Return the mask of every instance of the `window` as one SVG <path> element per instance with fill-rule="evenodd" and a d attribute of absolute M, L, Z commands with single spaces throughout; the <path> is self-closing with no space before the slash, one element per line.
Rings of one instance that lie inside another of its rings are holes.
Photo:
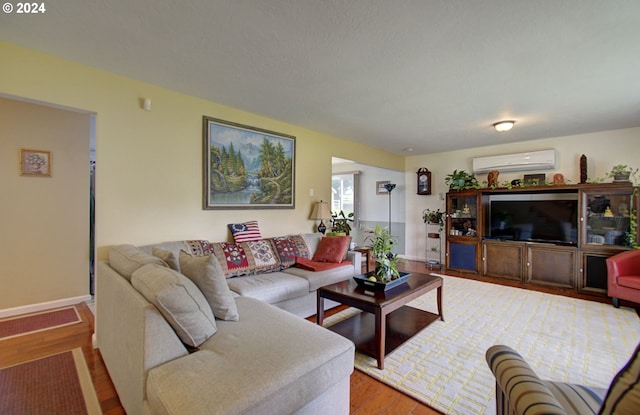
<path fill-rule="evenodd" d="M 358 192 L 359 194 L 358 176 L 360 172 L 356 171 L 357 172 L 349 172 L 333 174 L 332 177 L 332 188 L 331 211 L 336 213 L 342 211 L 343 211 L 346 217 L 350 213 L 354 214 L 353 219 L 354 217 L 353 227 L 357 229 L 358 223 L 358 211 L 359 201 Z"/>

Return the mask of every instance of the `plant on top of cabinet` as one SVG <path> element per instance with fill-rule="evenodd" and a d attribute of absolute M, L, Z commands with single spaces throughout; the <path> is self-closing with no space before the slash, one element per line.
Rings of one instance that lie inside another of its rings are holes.
<path fill-rule="evenodd" d="M 630 180 L 628 179 L 632 176 L 634 184 L 638 179 L 637 177 L 639 170 L 638 168 L 632 168 L 626 165 L 620 164 L 612 167 L 611 171 L 606 174 L 606 177 L 614 179 L 614 182 L 625 182 Z"/>
<path fill-rule="evenodd" d="M 468 189 L 479 188 L 479 184 L 477 180 L 474 175 L 467 172 L 463 170 L 455 170 L 450 174 L 445 177 L 445 182 L 449 187 L 450 190 L 461 190 Z"/>

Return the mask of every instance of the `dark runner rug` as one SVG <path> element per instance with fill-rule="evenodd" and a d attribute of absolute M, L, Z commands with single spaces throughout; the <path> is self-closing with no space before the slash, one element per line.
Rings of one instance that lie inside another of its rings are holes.
<path fill-rule="evenodd" d="M 102 413 L 81 348 L 77 348 L 68 351 L 0 369 L 0 414 L 23 415 L 93 415 Z"/>
<path fill-rule="evenodd" d="M 61 327 L 81 322 L 81 318 L 78 312 L 74 306 L 67 307 L 51 311 L 40 312 L 40 313 L 18 316 L 0 320 L 0 340 L 3 340 L 44 330 Z"/>

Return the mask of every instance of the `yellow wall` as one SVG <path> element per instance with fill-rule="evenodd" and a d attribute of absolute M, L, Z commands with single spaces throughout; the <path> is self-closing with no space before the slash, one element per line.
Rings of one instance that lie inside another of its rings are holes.
<path fill-rule="evenodd" d="M 407 212 L 406 257 L 423 260 L 425 256 L 425 226 L 422 221 L 422 213 L 425 208 L 445 210 L 445 201 L 440 199 L 440 194 L 444 196 L 449 189 L 444 182 L 446 175 L 451 173 L 454 169 L 472 172 L 472 158 L 477 157 L 524 152 L 553 148 L 557 150 L 557 168 L 553 170 L 501 173 L 498 182 L 510 181 L 517 178 L 522 179 L 524 174 L 545 173 L 548 181 L 552 180 L 553 174 L 562 173 L 568 183 L 579 183 L 579 161 L 582 154 L 587 155 L 588 173 L 589 179 L 604 178 L 606 173 L 616 164 L 625 164 L 636 167 L 640 167 L 640 127 L 587 134 L 543 139 L 434 154 L 406 157 L 406 181 L 408 190 L 415 183 L 417 168 L 426 167 L 432 172 L 433 195 L 419 196 L 413 192 L 407 191 Z M 481 182 L 487 180 L 487 174 L 477 174 L 477 179 Z"/>
<path fill-rule="evenodd" d="M 308 218 L 313 201 L 330 200 L 331 162 L 332 156 L 393 170 L 405 171 L 407 191 L 406 208 L 406 257 L 424 259 L 424 229 L 420 214 L 425 207 L 445 207 L 436 193 L 446 193 L 444 177 L 454 169 L 471 169 L 471 159 L 476 156 L 499 154 L 546 148 L 558 148 L 560 156 L 558 170 L 576 182 L 578 157 L 583 153 L 589 157 L 591 177 L 602 176 L 613 164 L 622 163 L 638 166 L 640 129 L 623 130 L 548 139 L 429 155 L 403 157 L 362 145 L 242 111 L 13 45 L 0 41 L 0 55 L 4 58 L 0 70 L 0 95 L 40 101 L 96 114 L 97 163 L 96 232 L 99 255 L 105 257 L 108 245 L 123 243 L 143 244 L 175 239 L 196 238 L 227 240 L 227 223 L 258 218 L 264 235 L 268 236 L 312 230 L 315 223 Z M 202 115 L 210 116 L 292 135 L 297 137 L 296 210 L 260 210 L 202 211 L 202 175 Z M 18 284 L 8 300 L 0 296 L 0 309 L 87 293 L 86 275 L 83 268 L 79 282 L 51 278 L 36 271 L 21 279 L 11 278 L 11 284 Z M 435 196 L 418 196 L 412 191 L 417 169 L 423 166 L 432 170 Z M 32 287 L 49 283 L 53 286 L 71 286 L 68 292 L 62 293 L 53 288 L 38 296 L 28 294 Z M 11 214 L 3 209 L 1 216 L 4 222 L 26 221 L 30 218 L 26 211 L 15 210 Z M 70 250 L 85 262 L 85 247 L 58 248 L 48 245 L 58 256 Z M 15 258 L 4 258 L 2 277 L 19 266 Z M 86 223 L 86 215 L 65 220 L 66 229 Z M 149 112 L 140 109 L 140 99 L 144 97 L 152 98 L 153 110 Z M 14 149 L 8 152 L 11 164 L 16 162 Z M 3 236 L 2 252 L 12 238 Z M 314 197 L 309 196 L 310 189 L 314 189 Z M 15 174 L 15 163 L 9 169 Z"/>
<path fill-rule="evenodd" d="M 13 100 L 0 98 L 0 192 L 2 199 L 0 206 L 1 229 L 0 268 L 0 310 L 66 298 L 76 298 L 89 295 L 89 115 Z M 19 175 L 21 148 L 51 151 L 51 177 L 32 177 Z"/>
<path fill-rule="evenodd" d="M 123 243 L 143 244 L 175 239 L 202 238 L 213 240 L 228 240 L 227 223 L 257 219 L 264 235 L 271 236 L 294 232 L 312 231 L 315 222 L 308 219 L 313 202 L 330 199 L 331 175 L 331 157 L 336 156 L 396 170 L 404 170 L 404 158 L 376 149 L 235 109 L 72 62 L 0 41 L 0 53 L 3 62 L 0 66 L 0 95 L 23 98 L 96 113 L 96 158 L 97 164 L 96 187 L 96 233 L 99 256 L 105 257 L 108 245 Z M 202 210 L 202 115 L 214 117 L 295 136 L 297 145 L 295 209 L 255 210 Z M 148 112 L 141 109 L 140 99 L 144 97 L 152 98 L 153 110 Z M 29 290 L 25 285 L 16 289 Z M 310 196 L 310 189 L 314 189 L 314 196 Z"/>

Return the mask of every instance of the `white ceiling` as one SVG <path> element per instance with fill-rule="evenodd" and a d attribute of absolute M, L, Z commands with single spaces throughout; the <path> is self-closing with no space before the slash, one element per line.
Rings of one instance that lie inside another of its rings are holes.
<path fill-rule="evenodd" d="M 46 0 L 46 13 L 27 15 L 0 13 L 0 39 L 143 81 L 350 140 L 358 141 L 403 155 L 410 146 L 416 154 L 640 126 L 640 1 L 634 0 L 298 0 Z M 516 119 L 516 126 L 510 133 L 496 133 L 490 124 L 501 119 Z"/>

